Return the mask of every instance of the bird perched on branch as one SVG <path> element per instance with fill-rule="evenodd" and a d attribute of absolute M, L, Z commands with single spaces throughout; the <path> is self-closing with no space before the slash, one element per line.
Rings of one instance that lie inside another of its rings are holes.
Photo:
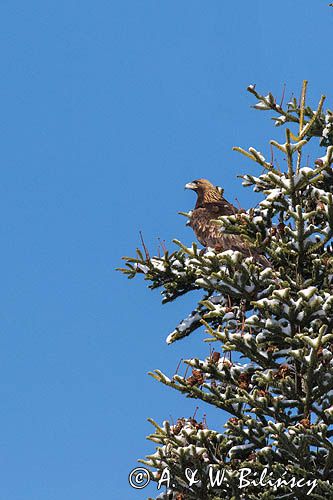
<path fill-rule="evenodd" d="M 234 215 L 241 211 L 225 199 L 220 189 L 215 186 L 205 179 L 199 179 L 186 184 L 185 188 L 195 191 L 197 195 L 197 199 L 195 207 L 191 214 L 189 224 L 192 228 L 199 242 L 206 247 L 211 247 L 219 251 L 232 250 L 239 251 L 246 257 L 251 256 L 255 257 L 260 263 L 266 266 L 269 265 L 269 261 L 263 256 L 259 254 L 258 249 L 254 249 L 252 245 L 248 242 L 243 240 L 240 235 L 223 232 L 220 226 L 213 221 L 222 216 Z"/>

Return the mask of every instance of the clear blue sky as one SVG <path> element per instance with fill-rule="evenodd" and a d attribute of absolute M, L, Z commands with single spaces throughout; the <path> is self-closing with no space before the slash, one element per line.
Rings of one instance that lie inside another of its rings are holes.
<path fill-rule="evenodd" d="M 224 186 L 231 201 L 237 195 L 243 207 L 251 206 L 255 196 L 241 187 L 236 175 L 255 168 L 231 151 L 232 145 L 255 146 L 267 153 L 267 141 L 274 133 L 267 115 L 249 109 L 253 101 L 244 89 L 250 83 L 279 94 L 285 81 L 288 93 L 299 90 L 302 79 L 308 78 L 312 102 L 324 91 L 333 108 L 331 49 L 333 10 L 326 1 L 301 0 L 270 2 L 255 0 L 247 2 L 157 0 L 41 1 L 2 0 L 0 10 L 1 89 L 1 179 L 0 186 L 1 226 L 0 445 L 0 500 L 98 500 L 146 498 L 148 492 L 136 492 L 127 487 L 127 474 L 136 464 L 136 459 L 154 451 L 154 445 L 144 440 L 151 429 L 146 419 L 149 415 L 158 421 L 193 414 L 195 401 L 187 400 L 151 379 L 145 373 L 157 367 L 172 375 L 181 357 L 201 356 L 208 352 L 199 334 L 169 347 L 165 343 L 166 336 L 195 303 L 195 294 L 171 305 L 161 306 L 159 292 L 149 292 L 140 280 L 129 282 L 114 270 L 123 254 L 132 254 L 139 241 L 138 232 L 141 228 L 151 249 L 157 246 L 157 236 L 170 241 L 175 236 L 190 244 L 193 235 L 177 212 L 193 206 L 193 193 L 183 192 L 184 183 L 202 175 Z M 221 431 L 225 416 L 200 405 L 199 419 L 206 410 L 208 424 Z"/>

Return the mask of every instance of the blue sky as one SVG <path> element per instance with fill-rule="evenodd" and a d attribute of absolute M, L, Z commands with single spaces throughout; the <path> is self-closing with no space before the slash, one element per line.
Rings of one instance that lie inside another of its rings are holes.
<path fill-rule="evenodd" d="M 152 429 L 145 419 L 149 416 L 159 421 L 193 414 L 197 402 L 185 399 L 146 376 L 148 371 L 157 367 L 172 375 L 181 357 L 205 356 L 208 349 L 199 333 L 172 346 L 165 345 L 165 337 L 196 302 L 195 294 L 169 305 L 161 306 L 159 292 L 150 293 L 140 279 L 130 282 L 114 271 L 123 255 L 133 254 L 142 230 L 152 253 L 159 237 L 169 242 L 176 237 L 189 244 L 194 238 L 177 211 L 191 208 L 194 194 L 183 191 L 183 184 L 197 177 L 206 177 L 226 188 L 226 196 L 248 208 L 256 199 L 251 192 L 241 188 L 237 175 L 256 168 L 230 149 L 235 145 L 269 151 L 267 141 L 278 134 L 266 114 L 249 109 L 254 100 L 245 91 L 247 85 L 254 82 L 263 92 L 271 90 L 279 95 L 285 82 L 288 98 L 292 91 L 299 92 L 302 79 L 309 79 L 309 100 L 314 103 L 324 91 L 332 108 L 333 69 L 330 52 L 333 11 L 328 1 L 228 2 L 132 0 L 30 1 L 2 0 L 0 8 L 0 41 L 2 77 L 0 84 L 1 120 L 1 279 L 0 392 L 0 500 L 97 500 L 147 498 L 147 492 L 136 492 L 127 486 L 127 475 L 138 459 L 155 448 L 144 438 Z M 199 404 L 198 418 L 206 411 L 208 424 L 221 431 L 226 415 Z"/>

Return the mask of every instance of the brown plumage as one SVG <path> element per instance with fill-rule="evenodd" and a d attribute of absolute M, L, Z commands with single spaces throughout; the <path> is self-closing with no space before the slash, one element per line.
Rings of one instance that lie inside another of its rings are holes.
<path fill-rule="evenodd" d="M 268 260 L 263 256 L 258 255 L 258 250 L 253 248 L 250 244 L 242 239 L 240 235 L 226 233 L 213 221 L 222 216 L 237 214 L 240 211 L 236 207 L 225 199 L 219 189 L 205 179 L 199 179 L 189 183 L 184 187 L 195 191 L 197 195 L 197 201 L 191 215 L 189 224 L 192 228 L 199 242 L 205 247 L 211 247 L 219 251 L 232 250 L 241 252 L 245 257 L 253 256 L 265 266 L 269 265 Z"/>

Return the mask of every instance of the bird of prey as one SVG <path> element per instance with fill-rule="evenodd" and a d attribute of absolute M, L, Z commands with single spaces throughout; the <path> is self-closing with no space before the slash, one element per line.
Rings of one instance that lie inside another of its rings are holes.
<path fill-rule="evenodd" d="M 246 257 L 251 256 L 255 257 L 260 263 L 266 266 L 270 264 L 264 256 L 258 255 L 258 250 L 253 248 L 250 243 L 243 240 L 240 235 L 227 233 L 222 230 L 214 221 L 221 216 L 226 216 L 236 214 L 240 211 L 224 198 L 219 188 L 216 187 L 205 179 L 197 179 L 185 185 L 185 188 L 195 191 L 197 195 L 197 200 L 194 208 L 190 216 L 189 224 L 192 228 L 199 242 L 205 247 L 210 247 L 220 251 L 233 250 L 241 252 Z"/>

